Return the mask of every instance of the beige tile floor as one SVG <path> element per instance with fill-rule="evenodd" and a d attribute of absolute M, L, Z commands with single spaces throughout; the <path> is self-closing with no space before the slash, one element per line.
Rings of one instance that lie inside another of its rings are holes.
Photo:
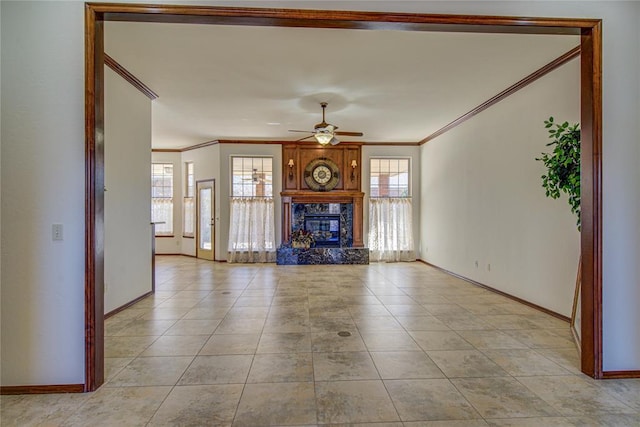
<path fill-rule="evenodd" d="M 595 381 L 579 373 L 577 353 L 566 323 L 418 263 L 374 264 L 367 266 L 292 266 L 219 264 L 182 257 L 157 257 L 157 294 L 106 320 L 106 384 L 93 394 L 2 396 L 1 426 L 256 426 L 279 425 L 466 426 L 640 426 L 640 380 Z M 350 336 L 338 336 L 339 331 L 348 331 Z"/>

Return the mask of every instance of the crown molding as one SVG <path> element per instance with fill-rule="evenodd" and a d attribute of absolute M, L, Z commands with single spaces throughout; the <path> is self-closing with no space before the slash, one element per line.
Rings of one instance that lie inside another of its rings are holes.
<path fill-rule="evenodd" d="M 464 122 L 468 120 L 525 87 L 580 55 L 580 45 L 567 52 L 524 78 L 478 106 L 454 120 L 420 141 L 418 145 L 422 145 L 434 139 Z"/>
<path fill-rule="evenodd" d="M 114 59 L 106 53 L 104 53 L 104 64 L 110 68 L 151 100 L 155 100 L 159 97 L 156 93 L 147 86 L 140 80 Z"/>

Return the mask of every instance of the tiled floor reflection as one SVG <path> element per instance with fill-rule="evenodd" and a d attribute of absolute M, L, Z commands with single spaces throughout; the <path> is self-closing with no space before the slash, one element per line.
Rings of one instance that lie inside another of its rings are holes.
<path fill-rule="evenodd" d="M 92 394 L 2 396 L 1 426 L 199 426 L 340 425 L 462 427 L 485 426 L 639 426 L 640 422 L 640 380 L 595 381 L 579 373 L 577 352 L 564 322 L 418 263 L 374 264 L 367 266 L 305 266 L 237 265 L 202 261 L 187 257 L 163 256 L 157 258 L 157 294 L 106 320 L 106 384 Z"/>

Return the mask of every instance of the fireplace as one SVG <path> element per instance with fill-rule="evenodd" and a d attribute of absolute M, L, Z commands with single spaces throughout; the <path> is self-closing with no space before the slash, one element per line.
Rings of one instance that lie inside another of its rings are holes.
<path fill-rule="evenodd" d="M 314 247 L 323 248 L 340 248 L 340 214 L 308 214 L 304 216 L 304 230 L 309 232 L 313 235 L 315 243 Z"/>
<path fill-rule="evenodd" d="M 314 233 L 315 247 L 324 248 L 344 248 L 353 247 L 353 205 L 350 203 L 292 203 L 292 214 L 291 231 L 304 230 Z"/>
<path fill-rule="evenodd" d="M 369 250 L 364 247 L 362 231 L 362 217 L 364 193 L 348 188 L 323 192 L 301 189 L 301 170 L 293 170 L 290 174 L 283 175 L 283 187 L 289 189 L 282 192 L 282 244 L 278 247 L 276 261 L 278 265 L 362 264 L 369 264 Z M 299 230 L 313 232 L 315 244 L 308 249 L 293 247 L 290 236 Z M 291 157 L 287 154 L 284 158 L 293 159 L 294 163 L 305 164 L 297 155 Z M 359 188 L 359 181 L 349 181 L 348 185 Z M 334 159 L 339 164 L 344 162 Z"/>

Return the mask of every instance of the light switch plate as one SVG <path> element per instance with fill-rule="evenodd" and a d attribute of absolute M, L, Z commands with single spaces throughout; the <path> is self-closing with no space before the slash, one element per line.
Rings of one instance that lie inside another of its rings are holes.
<path fill-rule="evenodd" d="M 55 241 L 62 241 L 63 239 L 63 225 L 61 224 L 52 224 L 52 240 Z"/>

